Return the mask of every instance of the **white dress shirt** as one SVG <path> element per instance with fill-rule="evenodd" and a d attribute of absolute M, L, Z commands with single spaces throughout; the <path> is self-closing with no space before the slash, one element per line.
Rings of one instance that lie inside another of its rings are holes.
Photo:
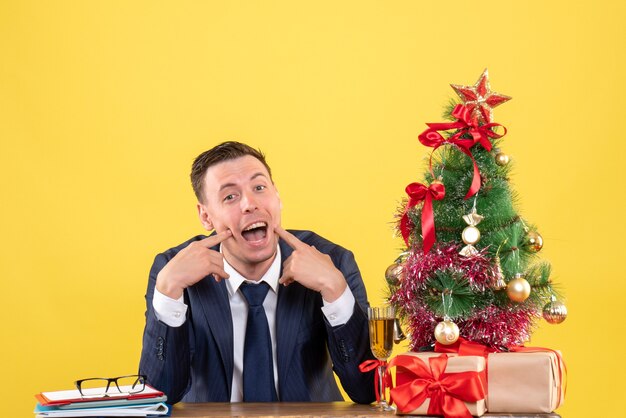
<path fill-rule="evenodd" d="M 231 397 L 231 402 L 243 402 L 243 356 L 248 308 L 247 304 L 239 288 L 243 282 L 258 283 L 246 279 L 224 260 L 224 270 L 230 277 L 226 282 L 233 325 L 233 344 L 234 364 Z M 259 281 L 266 281 L 271 289 L 268 293 L 263 303 L 268 322 L 272 344 L 273 371 L 277 394 L 279 393 L 278 384 L 276 337 L 276 315 L 277 297 L 281 265 L 281 257 L 280 248 L 277 246 L 277 254 L 269 269 Z M 172 299 L 162 294 L 155 288 L 153 299 L 153 306 L 157 319 L 169 326 L 180 327 L 186 320 L 187 307 L 182 296 L 178 299 Z M 346 289 L 337 300 L 331 303 L 323 301 L 322 311 L 332 327 L 345 324 L 350 318 L 353 312 L 355 300 L 350 288 L 346 285 Z"/>

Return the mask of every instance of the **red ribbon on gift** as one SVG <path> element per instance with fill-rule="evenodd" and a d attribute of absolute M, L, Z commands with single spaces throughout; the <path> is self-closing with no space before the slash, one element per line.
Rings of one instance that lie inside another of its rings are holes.
<path fill-rule="evenodd" d="M 438 342 L 435 343 L 434 351 L 440 353 L 456 353 L 462 356 L 481 356 L 487 358 L 488 354 L 491 353 L 498 352 L 498 350 L 479 343 L 467 340 L 460 336 L 457 341 L 450 345 L 443 345 Z"/>
<path fill-rule="evenodd" d="M 434 243 L 436 238 L 434 218 L 432 206 L 432 200 L 442 200 L 445 196 L 445 188 L 443 184 L 439 182 L 434 182 L 428 187 L 420 183 L 412 183 L 407 186 L 405 190 L 409 197 L 407 207 L 400 221 L 400 230 L 407 246 L 409 243 L 410 228 L 409 226 L 410 220 L 408 216 L 408 211 L 422 201 L 424 201 L 421 218 L 422 233 L 424 252 L 427 253 L 431 248 Z"/>
<path fill-rule="evenodd" d="M 454 373 L 444 373 L 449 359 L 445 353 L 440 356 L 428 358 L 428 365 L 418 357 L 408 356 L 398 356 L 390 361 L 389 367 L 395 366 L 407 375 L 407 382 L 396 386 L 391 391 L 392 398 L 401 412 L 411 412 L 423 404 L 426 399 L 430 398 L 427 415 L 441 415 L 452 418 L 460 417 L 472 418 L 464 402 L 476 402 L 485 398 L 485 392 L 484 385 L 479 372 L 473 371 Z"/>
<path fill-rule="evenodd" d="M 380 392 L 379 388 L 380 374 L 380 366 L 384 366 L 386 363 L 385 361 L 374 359 L 363 361 L 359 366 L 359 370 L 364 373 L 370 371 L 375 370 L 375 388 L 376 402 L 380 401 Z M 393 385 L 392 377 L 388 369 L 389 368 L 385 368 L 384 376 L 382 378 L 383 386 L 391 388 Z"/>
<path fill-rule="evenodd" d="M 494 353 L 500 351 L 477 342 L 467 340 L 460 336 L 455 343 L 448 345 L 444 345 L 437 342 L 435 344 L 434 351 L 440 353 L 454 353 L 460 356 L 480 356 L 485 358 L 485 381 L 487 381 L 488 371 L 488 357 L 489 353 Z M 488 393 L 488 387 L 485 385 L 485 392 Z"/>
<path fill-rule="evenodd" d="M 439 147 L 445 144 L 451 144 L 456 146 L 473 161 L 473 176 L 471 185 L 465 197 L 467 199 L 477 193 L 481 187 L 480 173 L 476 162 L 471 151 L 471 147 L 478 143 L 488 151 L 491 151 L 492 145 L 489 138 L 500 138 L 506 134 L 506 128 L 499 124 L 495 123 L 490 123 L 479 125 L 477 118 L 471 118 L 471 112 L 465 105 L 458 104 L 450 114 L 457 119 L 455 122 L 447 123 L 427 123 L 428 129 L 421 133 L 418 137 L 420 142 L 424 145 L 434 148 L 431 154 L 430 170 L 432 174 L 432 154 Z M 447 130 L 456 129 L 459 131 L 449 138 L 445 138 L 437 131 L 446 131 Z M 504 127 L 504 134 L 497 134 L 491 129 L 498 126 Z M 462 138 L 465 134 L 469 134 L 472 138 Z"/>

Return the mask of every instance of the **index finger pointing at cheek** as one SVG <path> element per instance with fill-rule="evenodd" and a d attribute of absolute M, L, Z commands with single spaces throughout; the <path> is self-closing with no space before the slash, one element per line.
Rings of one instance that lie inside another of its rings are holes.
<path fill-rule="evenodd" d="M 295 236 L 289 232 L 283 229 L 279 226 L 275 226 L 275 231 L 279 237 L 283 239 L 292 249 L 296 250 L 300 248 L 304 245 L 306 245 Z"/>
<path fill-rule="evenodd" d="M 210 248 L 224 241 L 232 236 L 232 231 L 228 229 L 226 230 L 218 233 L 214 235 L 208 237 L 202 240 L 202 244 L 208 248 Z"/>

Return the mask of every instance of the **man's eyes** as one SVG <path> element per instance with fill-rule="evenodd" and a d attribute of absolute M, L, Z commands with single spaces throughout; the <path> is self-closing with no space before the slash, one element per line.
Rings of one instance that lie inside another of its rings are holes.
<path fill-rule="evenodd" d="M 227 195 L 223 198 L 224 203 L 225 202 L 227 202 L 235 200 L 238 196 L 238 194 L 236 193 L 232 193 Z M 264 190 L 268 187 L 265 185 L 257 185 L 253 187 L 253 190 L 259 192 Z"/>

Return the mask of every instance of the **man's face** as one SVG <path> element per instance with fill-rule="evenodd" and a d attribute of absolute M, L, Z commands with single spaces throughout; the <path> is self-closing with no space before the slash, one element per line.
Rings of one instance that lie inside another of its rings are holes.
<path fill-rule="evenodd" d="M 198 203 L 199 218 L 207 230 L 215 229 L 217 233 L 230 229 L 233 236 L 222 243 L 223 252 L 228 262 L 243 275 L 271 263 L 275 254 L 278 238 L 274 231 L 275 227 L 281 224 L 281 203 L 276 189 L 265 166 L 256 158 L 247 155 L 236 159 L 222 162 L 209 168 L 204 176 L 204 203 Z"/>

